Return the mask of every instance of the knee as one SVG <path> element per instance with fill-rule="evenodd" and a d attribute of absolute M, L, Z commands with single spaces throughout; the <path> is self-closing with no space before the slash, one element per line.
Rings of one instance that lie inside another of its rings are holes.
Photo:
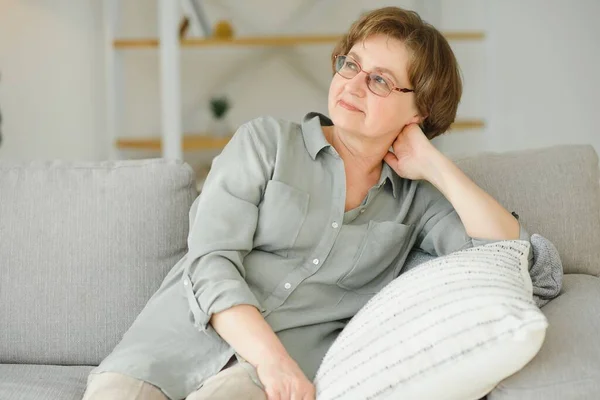
<path fill-rule="evenodd" d="M 82 400 L 135 400 L 139 399 L 168 400 L 168 398 L 156 387 L 146 382 L 123 374 L 112 372 L 104 372 L 100 373 L 94 373 L 89 375 L 87 381 L 86 389 Z"/>
<path fill-rule="evenodd" d="M 258 376 L 251 365 L 246 363 L 239 363 L 222 371 L 206 380 L 202 387 L 188 396 L 185 400 L 224 400 L 237 399 L 260 400 L 267 400 L 266 394 L 263 389 Z"/>

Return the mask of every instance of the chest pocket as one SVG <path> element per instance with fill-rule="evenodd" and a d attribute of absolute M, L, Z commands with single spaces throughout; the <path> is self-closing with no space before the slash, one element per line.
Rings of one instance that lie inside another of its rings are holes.
<path fill-rule="evenodd" d="M 402 254 L 409 244 L 410 236 L 414 229 L 414 225 L 406 225 L 388 221 L 370 221 L 365 235 L 359 246 L 355 257 L 348 271 L 338 279 L 337 285 L 345 289 L 360 294 L 375 294 L 394 278 L 394 267 L 398 258 Z"/>
<path fill-rule="evenodd" d="M 307 214 L 309 201 L 309 194 L 282 182 L 271 179 L 267 184 L 259 209 L 257 228 L 254 237 L 254 248 L 273 253 L 286 257 L 293 252 L 294 245 Z"/>

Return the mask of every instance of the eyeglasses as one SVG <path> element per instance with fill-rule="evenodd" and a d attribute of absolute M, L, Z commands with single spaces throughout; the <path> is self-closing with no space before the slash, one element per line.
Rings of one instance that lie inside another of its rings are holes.
<path fill-rule="evenodd" d="M 371 92 L 378 96 L 387 97 L 392 91 L 396 91 L 404 93 L 414 92 L 414 89 L 402 88 L 395 86 L 386 78 L 378 74 L 364 71 L 359 63 L 348 55 L 335 55 L 335 71 L 341 76 L 347 79 L 351 79 L 358 75 L 363 70 L 366 74 L 366 80 L 367 86 Z"/>

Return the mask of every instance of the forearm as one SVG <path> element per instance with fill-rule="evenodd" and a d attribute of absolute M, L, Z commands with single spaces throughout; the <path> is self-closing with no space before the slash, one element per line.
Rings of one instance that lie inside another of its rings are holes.
<path fill-rule="evenodd" d="M 464 225 L 468 235 L 475 238 L 494 240 L 507 240 L 519 238 L 519 224 L 512 214 L 501 205 L 491 196 L 478 186 L 448 158 L 437 150 L 432 154 L 430 168 L 427 175 L 427 180 L 433 184 L 446 198 L 453 206 Z"/>
<path fill-rule="evenodd" d="M 235 351 L 251 364 L 256 367 L 259 363 L 270 362 L 289 362 L 291 358 L 277 336 L 258 310 L 254 306 L 246 305 L 237 305 L 221 312 L 212 315 L 210 322 L 217 333 L 227 342 L 233 347 Z"/>

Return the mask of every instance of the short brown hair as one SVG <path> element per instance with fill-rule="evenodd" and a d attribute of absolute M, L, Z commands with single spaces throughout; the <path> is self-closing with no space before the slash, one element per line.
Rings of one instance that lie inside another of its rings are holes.
<path fill-rule="evenodd" d="M 349 30 L 342 38 L 333 51 L 332 56 L 332 65 L 335 65 L 335 56 L 348 53 L 354 44 L 364 40 L 373 35 L 382 34 L 399 40 L 405 44 L 411 57 L 408 63 L 408 77 L 414 91 L 416 106 L 420 114 L 425 117 L 421 127 L 428 138 L 431 139 L 445 132 L 454 121 L 462 93 L 462 81 L 458 64 L 454 54 L 448 42 L 438 30 L 428 23 L 422 20 L 416 12 L 406 10 L 396 7 L 384 7 L 367 13 L 353 23 Z"/>

